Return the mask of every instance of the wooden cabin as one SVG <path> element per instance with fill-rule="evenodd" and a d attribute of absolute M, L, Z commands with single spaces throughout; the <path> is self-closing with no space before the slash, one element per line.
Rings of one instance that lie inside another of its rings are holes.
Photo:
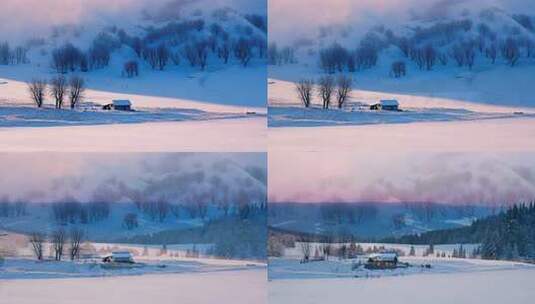
<path fill-rule="evenodd" d="M 133 256 L 130 252 L 126 251 L 119 251 L 115 252 L 111 252 L 113 254 L 105 256 L 102 260 L 104 263 L 122 263 L 133 264 L 134 262 Z"/>
<path fill-rule="evenodd" d="M 398 257 L 396 253 L 376 253 L 370 255 L 365 265 L 365 268 L 373 270 L 389 269 L 393 269 L 397 268 L 398 264 Z"/>

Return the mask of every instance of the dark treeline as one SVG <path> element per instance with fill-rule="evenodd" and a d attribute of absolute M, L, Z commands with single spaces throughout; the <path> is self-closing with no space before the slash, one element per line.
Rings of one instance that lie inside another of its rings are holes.
<path fill-rule="evenodd" d="M 483 258 L 494 259 L 523 260 L 521 259 L 535 260 L 535 203 L 526 204 L 516 205 L 496 215 L 477 220 L 469 226 L 461 228 L 432 231 L 416 235 L 409 235 L 398 238 L 389 238 L 382 241 L 390 243 L 419 244 L 445 244 L 468 243 L 478 243 L 482 245 L 479 247 L 480 254 Z"/>
<path fill-rule="evenodd" d="M 0 201 L 0 217 L 7 217 L 5 218 L 13 217 L 17 217 L 24 216 L 28 214 L 27 209 L 28 204 L 24 202 L 11 202 L 7 201 L 3 200 L 5 201 Z"/>
<path fill-rule="evenodd" d="M 71 202 L 64 202 L 62 203 L 55 203 L 51 204 L 52 214 L 53 218 L 57 223 L 62 225 L 69 224 L 74 224 L 78 223 L 85 224 L 93 223 L 107 219 L 110 215 L 111 210 L 110 203 L 100 202 L 87 203 Z"/>
<path fill-rule="evenodd" d="M 193 67 L 199 67 L 202 71 L 206 68 L 210 54 L 226 64 L 233 58 L 246 68 L 253 58 L 265 58 L 267 54 L 267 45 L 265 35 L 256 33 L 251 26 L 244 26 L 236 30 L 238 33 L 231 34 L 218 23 L 213 23 L 208 26 L 202 18 L 180 22 L 173 21 L 159 27 L 152 26 L 144 28 L 145 32 L 142 36 L 131 36 L 124 30 L 112 27 L 101 33 L 94 39 L 89 49 L 85 51 L 69 43 L 53 50 L 51 65 L 59 73 L 64 73 L 78 71 L 86 72 L 90 70 L 102 68 L 109 65 L 112 53 L 123 46 L 131 47 L 136 56 L 125 62 L 123 74 L 129 77 L 139 76 L 139 61 L 146 62 L 153 70 L 163 70 L 170 65 L 179 65 L 184 61 Z M 257 27 L 264 32 L 266 27 L 264 17 L 255 15 L 246 15 L 247 19 L 253 27 Z"/>
<path fill-rule="evenodd" d="M 20 46 L 15 47 L 11 47 L 8 42 L 0 43 L 0 65 L 20 64 L 24 64 L 29 62 L 27 56 L 28 48 Z"/>
<path fill-rule="evenodd" d="M 267 217 L 266 209 L 258 209 L 254 216 L 252 213 L 247 219 L 242 219 L 238 217 L 227 217 L 209 220 L 203 227 L 198 228 L 169 230 L 117 240 L 117 242 L 122 243 L 155 244 L 173 244 L 210 243 L 215 245 L 207 254 L 225 258 L 251 258 L 266 259 L 266 249 L 267 229 L 266 225 Z"/>
<path fill-rule="evenodd" d="M 139 217 L 142 215 L 147 219 L 154 222 L 163 222 L 170 217 L 179 218 L 199 218 L 203 220 L 209 220 L 208 214 L 210 210 L 218 213 L 217 217 L 226 218 L 236 218 L 242 220 L 246 220 L 262 214 L 267 213 L 267 203 L 263 202 L 256 203 L 251 201 L 238 201 L 235 203 L 210 203 L 200 200 L 193 203 L 182 204 L 172 203 L 165 200 L 156 200 L 154 201 L 139 201 L 135 203 L 137 212 L 130 212 L 124 215 L 122 219 L 123 227 L 129 230 L 136 229 L 139 225 Z M 112 213 L 111 203 L 103 202 L 79 203 L 81 202 L 63 202 L 50 204 L 52 217 L 59 225 L 74 224 L 92 224 L 109 218 Z M 26 215 L 27 213 L 27 204 L 23 203 L 0 203 L 0 216 L 8 217 Z"/>
<path fill-rule="evenodd" d="M 366 203 L 275 203 L 270 205 L 269 211 L 270 217 L 274 220 L 284 219 L 292 217 L 310 219 L 327 223 L 338 224 L 359 224 L 375 221 L 383 213 L 392 214 L 390 220 L 393 226 L 397 228 L 401 228 L 407 225 L 407 214 L 424 223 L 428 223 L 438 219 L 454 217 L 459 218 L 476 216 L 480 213 L 494 213 L 499 210 L 497 206 L 490 208 L 482 208 L 472 205 L 450 205 L 434 203 L 404 203 L 394 204 Z"/>
<path fill-rule="evenodd" d="M 470 19 L 463 19 L 439 22 L 432 25 L 413 27 L 409 34 L 399 35 L 383 26 L 378 26 L 369 31 L 360 41 L 356 41 L 357 48 L 348 48 L 335 42 L 318 50 L 318 57 L 319 67 L 326 73 L 347 72 L 351 73 L 375 67 L 380 57 L 380 53 L 387 48 L 394 47 L 400 50 L 402 56 L 392 62 L 390 74 L 397 78 L 407 75 L 407 66 L 410 61 L 420 70 L 430 71 L 436 67 L 445 66 L 452 63 L 459 67 L 465 67 L 471 70 L 475 65 L 484 62 L 495 64 L 498 60 L 512 67 L 517 66 L 522 58 L 529 59 L 535 57 L 535 39 L 530 35 L 526 34 L 524 30 L 534 34 L 533 16 L 523 15 L 512 15 L 513 20 L 518 24 L 503 28 L 501 32 L 494 31 L 485 21 L 476 24 Z M 275 65 L 294 63 L 296 48 L 278 49 L 274 43 L 269 48 L 269 63 Z M 317 52 L 310 49 L 309 55 Z M 491 20 L 494 16 L 488 16 L 487 20 Z"/>

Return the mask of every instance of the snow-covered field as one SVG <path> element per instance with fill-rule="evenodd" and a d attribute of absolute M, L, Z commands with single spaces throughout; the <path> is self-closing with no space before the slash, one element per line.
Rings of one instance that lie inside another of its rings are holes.
<path fill-rule="evenodd" d="M 310 128 L 305 127 L 275 128 L 270 128 L 268 141 L 269 151 L 286 153 L 290 151 L 346 151 L 375 152 L 379 151 L 414 152 L 486 152 L 490 151 L 497 152 L 530 151 L 535 150 L 535 118 L 511 118 L 509 119 L 494 119 L 478 121 L 434 122 L 423 122 L 404 124 L 389 124 L 354 126 L 341 126 Z"/>
<path fill-rule="evenodd" d="M 503 303 L 507 301 L 514 303 L 532 303 L 527 299 L 531 299 L 535 294 L 529 284 L 535 277 L 535 265 L 515 262 L 474 259 L 447 258 L 458 245 L 434 245 L 435 252 L 444 252 L 446 257 L 429 256 L 424 258 L 422 254 L 428 246 L 415 246 L 415 256 L 403 256 L 399 258 L 400 262 L 408 263 L 410 267 L 391 270 L 369 270 L 357 265 L 359 261 L 365 260 L 365 256 L 356 259 L 340 260 L 336 257 L 331 257 L 325 261 L 317 261 L 306 263 L 300 263 L 300 248 L 297 243 L 295 248 L 286 248 L 283 258 L 269 258 L 269 302 L 274 303 L 324 303 L 334 301 L 349 301 L 385 303 L 393 302 L 400 303 Z M 391 244 L 361 243 L 363 250 L 376 246 L 383 246 L 387 248 L 401 250 L 407 253 L 411 245 Z M 463 246 L 469 252 L 476 246 L 468 244 Z M 312 244 L 312 253 L 318 244 Z M 430 264 L 430 268 L 423 267 Z"/>
<path fill-rule="evenodd" d="M 239 304 L 260 303 L 267 303 L 266 273 L 264 269 L 256 269 L 254 270 L 242 270 L 218 271 L 203 273 L 152 275 L 119 277 L 63 279 L 29 280 L 0 280 L 0 303 L 5 304 L 19 303 L 23 304 L 30 303 L 56 304 L 69 303 L 186 303 L 197 303 L 202 304 L 231 302 Z"/>
<path fill-rule="evenodd" d="M 153 122 L 134 124 L 127 124 L 84 126 L 68 126 L 40 128 L 0 128 L 0 149 L 7 152 L 50 151 L 79 152 L 210 152 L 265 152 L 267 134 L 266 119 L 261 117 L 251 118 L 220 120 L 172 122 Z"/>
<path fill-rule="evenodd" d="M 358 302 L 423 304 L 427 303 L 444 304 L 452 303 L 465 304 L 479 303 L 496 304 L 506 303 L 525 304 L 530 304 L 535 296 L 535 291 L 532 287 L 532 283 L 535 277 L 535 268 L 525 268 L 514 270 L 501 270 L 478 272 L 454 273 L 435 274 L 429 275 L 425 274 L 417 275 L 367 279 L 342 278 L 334 279 L 319 279 L 281 280 L 269 281 L 268 286 L 270 303 L 307 303 L 312 304 L 354 301 Z"/>

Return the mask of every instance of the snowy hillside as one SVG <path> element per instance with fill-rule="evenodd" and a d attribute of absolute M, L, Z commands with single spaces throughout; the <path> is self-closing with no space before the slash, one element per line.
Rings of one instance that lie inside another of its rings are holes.
<path fill-rule="evenodd" d="M 269 87 L 270 126 L 314 126 L 356 124 L 401 123 L 424 121 L 444 121 L 513 118 L 522 114 L 533 114 L 533 96 L 535 92 L 529 83 L 530 75 L 534 74 L 535 16 L 527 12 L 512 11 L 495 6 L 476 5 L 462 1 L 442 1 L 448 10 L 406 14 L 399 12 L 396 18 L 383 20 L 363 17 L 365 21 L 358 19 L 341 25 L 323 26 L 316 30 L 310 30 L 309 37 L 294 37 L 272 42 L 269 51 L 269 75 L 271 79 Z M 353 90 L 344 105 L 342 111 L 334 109 L 338 106 L 333 103 L 329 111 L 312 111 L 321 106 L 320 98 L 314 93 L 310 111 L 296 110 L 304 107 L 295 90 L 294 82 L 304 79 L 314 80 L 317 85 L 322 76 L 334 74 L 335 81 L 338 74 L 350 75 L 353 80 Z M 369 106 L 382 99 L 397 99 L 403 112 L 390 115 L 369 111 Z"/>
<path fill-rule="evenodd" d="M 269 226 L 284 231 L 289 231 L 323 235 L 352 235 L 362 239 L 386 237 L 420 233 L 432 230 L 454 228 L 470 225 L 475 219 L 487 216 L 500 209 L 473 205 L 454 206 L 435 204 L 418 204 L 414 203 L 400 204 L 368 204 L 364 203 L 356 204 L 343 203 L 309 204 L 298 203 L 294 204 L 277 203 L 270 206 L 269 215 Z"/>
<path fill-rule="evenodd" d="M 133 100 L 135 105 L 146 107 L 191 107 L 195 105 L 209 104 L 257 108 L 263 107 L 265 98 L 263 88 L 265 75 L 263 60 L 266 35 L 265 28 L 265 15 L 240 12 L 242 8 L 218 7 L 207 9 L 202 5 L 184 1 L 172 1 L 153 5 L 151 10 L 139 10 L 127 18 L 116 18 L 117 24 L 110 17 L 106 23 L 67 25 L 50 27 L 50 31 L 41 37 L 31 37 L 20 46 L 7 42 L 3 47 L 3 65 L 0 70 L 0 78 L 4 79 L 0 95 L 11 102 L 30 103 L 23 82 L 36 78 L 50 78 L 56 72 L 76 72 L 84 76 L 91 91 L 87 95 L 87 100 L 103 103 L 125 95 L 150 96 L 155 100 Z M 125 62 L 136 62 L 139 77 L 128 77 L 125 70 Z M 237 82 L 242 86 L 246 81 L 250 90 L 240 90 Z M 247 54 L 237 54 L 238 43 Z M 175 99 L 174 105 L 168 99 Z M 263 4 L 258 0 L 257 7 Z M 182 100 L 190 102 L 175 102 Z"/>

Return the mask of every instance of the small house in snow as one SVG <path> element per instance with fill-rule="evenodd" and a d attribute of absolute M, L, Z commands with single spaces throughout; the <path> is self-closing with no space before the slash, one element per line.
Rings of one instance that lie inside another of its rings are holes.
<path fill-rule="evenodd" d="M 383 110 L 394 111 L 398 111 L 399 109 L 399 104 L 397 100 L 382 100 L 380 101 L 381 109 Z"/>
<path fill-rule="evenodd" d="M 130 252 L 126 251 L 118 251 L 116 252 L 112 252 L 112 254 L 108 255 L 103 258 L 103 262 L 108 263 L 128 263 L 133 264 L 134 262 L 133 256 Z"/>
<path fill-rule="evenodd" d="M 127 111 L 131 111 L 132 103 L 128 100 L 113 100 L 111 104 L 107 104 L 102 107 L 103 110 L 112 110 Z"/>
<path fill-rule="evenodd" d="M 131 109 L 131 102 L 128 100 L 113 100 L 112 102 L 114 110 L 130 111 Z"/>
<path fill-rule="evenodd" d="M 376 254 L 371 254 L 368 258 L 365 268 L 374 270 L 377 269 L 392 269 L 397 267 L 398 262 L 398 258 L 397 253 L 374 253 Z"/>
<path fill-rule="evenodd" d="M 399 111 L 399 102 L 396 100 L 380 100 L 380 102 L 372 105 L 370 106 L 370 110 L 378 110 L 395 111 Z"/>

